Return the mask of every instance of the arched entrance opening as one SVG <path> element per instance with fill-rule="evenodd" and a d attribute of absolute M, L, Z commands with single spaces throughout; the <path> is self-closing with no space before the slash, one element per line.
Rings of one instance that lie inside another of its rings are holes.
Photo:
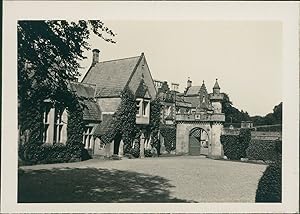
<path fill-rule="evenodd" d="M 203 129 L 198 127 L 196 127 L 190 131 L 189 138 L 189 155 L 197 156 L 198 155 L 208 155 L 209 137 L 208 133 Z"/>

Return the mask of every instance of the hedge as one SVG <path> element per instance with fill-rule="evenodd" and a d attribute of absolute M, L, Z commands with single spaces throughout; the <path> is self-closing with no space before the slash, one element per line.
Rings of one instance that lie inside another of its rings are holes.
<path fill-rule="evenodd" d="M 223 145 L 224 155 L 228 157 L 226 158 L 232 159 L 234 160 L 239 159 L 239 153 L 238 140 L 238 136 L 236 135 L 221 135 L 221 144 Z"/>
<path fill-rule="evenodd" d="M 272 164 L 268 166 L 260 180 L 256 191 L 256 196 L 255 201 L 258 202 L 281 202 L 282 187 L 281 180 L 282 180 L 281 163 L 279 162 L 274 163 L 276 164 Z"/>
<path fill-rule="evenodd" d="M 227 158 L 234 160 L 239 160 L 246 157 L 246 150 L 248 147 L 249 143 L 251 139 L 251 131 L 248 129 L 241 129 L 239 135 L 221 135 L 221 144 L 223 145 L 224 155 L 228 157 Z"/>
<path fill-rule="evenodd" d="M 281 152 L 281 148 L 282 142 L 278 140 L 277 141 L 259 140 L 251 140 L 250 144 L 246 151 L 247 155 L 247 156 L 250 160 L 254 160 L 273 161 L 277 161 L 280 156 Z"/>
<path fill-rule="evenodd" d="M 40 146 L 35 144 L 34 144 L 27 143 L 23 145 L 19 145 L 19 156 L 25 163 L 30 164 L 44 164 L 55 163 L 72 162 L 80 160 L 86 160 L 91 158 L 86 149 L 83 148 L 83 145 L 65 145 L 60 143 L 52 144 L 44 144 Z"/>

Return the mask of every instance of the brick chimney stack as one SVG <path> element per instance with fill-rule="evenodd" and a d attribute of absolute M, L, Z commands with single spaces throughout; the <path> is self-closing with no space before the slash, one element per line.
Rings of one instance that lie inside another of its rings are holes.
<path fill-rule="evenodd" d="M 100 50 L 98 49 L 93 49 L 92 52 L 93 53 L 92 66 L 93 66 L 97 63 L 99 62 L 99 56 Z"/>
<path fill-rule="evenodd" d="M 188 77 L 187 84 L 187 89 L 191 87 L 192 85 L 192 80 L 191 82 L 190 77 Z"/>

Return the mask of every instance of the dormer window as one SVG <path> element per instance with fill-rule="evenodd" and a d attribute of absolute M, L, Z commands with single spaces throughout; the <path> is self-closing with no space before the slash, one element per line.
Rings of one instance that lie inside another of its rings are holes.
<path fill-rule="evenodd" d="M 142 111 L 142 115 L 145 116 L 149 116 L 149 108 L 148 110 L 149 106 L 149 101 L 147 100 L 143 100 Z"/>
<path fill-rule="evenodd" d="M 139 124 L 149 124 L 150 108 L 150 99 L 144 98 L 137 98 L 136 101 L 136 123 Z"/>
<path fill-rule="evenodd" d="M 139 116 L 141 115 L 140 112 L 142 104 L 142 99 L 137 99 L 136 102 L 136 115 Z"/>

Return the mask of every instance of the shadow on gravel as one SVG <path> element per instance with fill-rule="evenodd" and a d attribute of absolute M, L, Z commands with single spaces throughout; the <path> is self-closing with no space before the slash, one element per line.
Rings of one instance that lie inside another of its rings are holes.
<path fill-rule="evenodd" d="M 81 203 L 103 203 L 116 202 L 120 203 L 125 202 L 153 202 L 157 203 L 164 202 L 195 202 L 170 197 L 170 189 L 174 187 L 169 182 L 169 180 L 159 176 L 155 176 L 128 171 L 88 168 L 56 168 L 58 169 L 44 170 L 19 170 L 18 179 L 18 203 L 34 203 L 38 202 L 49 203 L 70 203 L 74 202 Z"/>

